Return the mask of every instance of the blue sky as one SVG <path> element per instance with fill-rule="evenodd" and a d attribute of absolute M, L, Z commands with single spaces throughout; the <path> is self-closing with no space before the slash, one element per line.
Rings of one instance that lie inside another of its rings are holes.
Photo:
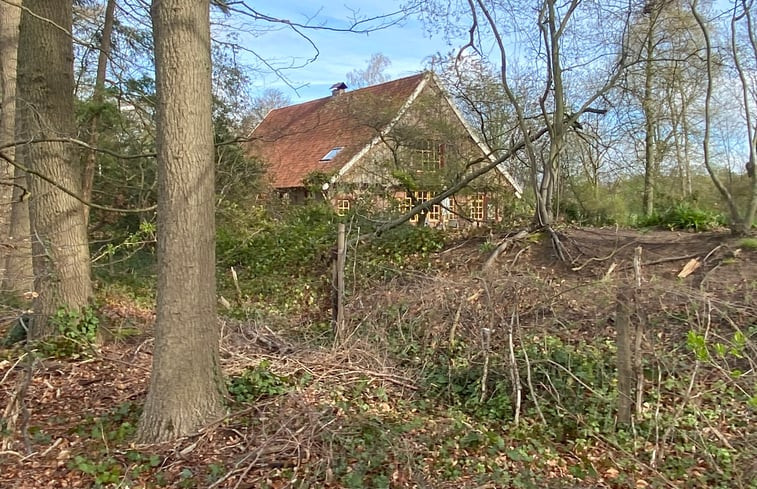
<path fill-rule="evenodd" d="M 262 73 L 253 79 L 252 94 L 268 88 L 279 88 L 296 103 L 329 95 L 329 87 L 336 82 L 345 81 L 345 74 L 355 69 L 364 69 L 373 53 L 381 53 L 391 60 L 391 66 L 385 71 L 392 79 L 416 73 L 424 69 L 429 57 L 438 52 L 447 52 L 460 42 L 450 42 L 440 34 L 430 36 L 417 19 L 408 19 L 397 25 L 366 34 L 361 34 L 315 30 L 304 31 L 318 48 L 319 53 L 317 59 L 300 68 L 281 71 L 292 85 L 299 88 L 295 91 L 273 73 Z M 338 28 L 344 28 L 355 11 L 362 17 L 370 17 L 397 10 L 402 5 L 400 1 L 350 0 L 348 7 L 340 3 L 322 3 L 318 1 L 299 0 L 285 1 L 262 0 L 254 3 L 254 8 L 264 14 L 296 22 L 315 24 Z M 312 46 L 288 27 L 281 27 L 254 35 L 247 35 L 239 39 L 244 46 L 277 67 L 303 63 L 316 54 Z M 270 28 L 271 24 L 256 24 Z"/>

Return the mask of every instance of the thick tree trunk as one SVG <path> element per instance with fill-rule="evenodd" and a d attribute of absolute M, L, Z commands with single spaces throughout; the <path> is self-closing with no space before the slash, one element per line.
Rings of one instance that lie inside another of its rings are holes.
<path fill-rule="evenodd" d="M 157 146 L 159 190 L 158 207 L 158 284 L 156 334 L 151 381 L 137 437 L 144 442 L 159 442 L 191 434 L 208 422 L 223 414 L 224 385 L 219 359 L 219 328 L 215 310 L 214 179 L 213 138 L 211 118 L 211 68 L 208 0 L 154 0 L 151 11 L 155 44 L 157 104 Z"/>
<path fill-rule="evenodd" d="M 25 0 L 21 20 L 19 44 L 18 85 L 17 126 L 25 137 L 36 141 L 27 146 L 24 160 L 29 167 L 77 194 L 81 194 L 81 166 L 70 145 L 47 141 L 52 138 L 75 137 L 75 127 L 73 97 L 73 57 L 72 38 L 66 33 L 72 29 L 72 1 Z M 32 337 L 42 337 L 52 334 L 48 319 L 60 306 L 76 309 L 86 306 L 92 294 L 88 242 L 81 203 L 38 177 L 29 175 L 29 204 L 36 297 L 34 307 L 35 315 L 31 332 Z"/>
<path fill-rule="evenodd" d="M 102 39 L 98 59 L 97 71 L 92 101 L 94 111 L 90 124 L 90 132 L 89 143 L 92 148 L 97 147 L 99 136 L 100 114 L 104 100 L 106 70 L 111 47 L 111 39 L 114 23 L 116 0 L 108 0 L 106 6 L 103 29 L 101 35 Z M 97 156 L 95 150 L 89 150 L 83 171 L 82 184 L 82 199 L 88 202 L 92 202 L 92 192 Z M 89 206 L 84 206 L 85 222 L 89 223 Z"/>
<path fill-rule="evenodd" d="M 29 230 L 28 205 L 24 198 L 27 194 L 26 173 L 2 160 L 2 169 L 0 195 L 0 221 L 2 221 L 1 235 L 7 248 L 4 259 L 0 265 L 3 269 L 1 290 L 18 293 L 29 292 L 33 289 L 33 279 Z M 0 88 L 2 92 L 2 109 L 0 123 L 0 146 L 14 142 L 16 130 L 15 120 L 16 116 L 17 57 L 21 8 L 0 1 Z M 12 160 L 18 158 L 23 160 L 23 151 L 11 146 L 3 150 L 3 155 Z"/>

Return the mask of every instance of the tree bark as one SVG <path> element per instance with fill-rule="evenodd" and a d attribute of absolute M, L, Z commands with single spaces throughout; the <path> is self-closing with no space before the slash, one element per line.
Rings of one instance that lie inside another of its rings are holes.
<path fill-rule="evenodd" d="M 13 142 L 15 135 L 15 122 L 16 63 L 17 57 L 18 35 L 20 16 L 20 9 L 1 1 L 0 6 L 0 93 L 3 97 L 0 101 L 0 146 Z M 0 239 L 5 240 L 9 234 L 9 230 L 12 189 L 13 167 L 3 160 L 0 164 Z M 14 158 L 14 148 L 10 147 L 3 152 L 10 158 Z M 1 275 L 4 270 L 0 270 Z"/>
<path fill-rule="evenodd" d="M 2 169 L 0 195 L 2 229 L 0 234 L 8 248 L 2 264 L 2 290 L 13 292 L 30 292 L 33 287 L 33 280 L 29 226 L 28 203 L 24 198 L 27 194 L 27 182 L 25 172 L 2 161 Z M 17 58 L 21 8 L 0 1 L 0 88 L 2 92 L 2 109 L 0 123 L 0 146 L 11 143 L 15 140 L 16 130 L 15 120 L 16 116 Z M 23 158 L 23 150 L 17 151 L 13 145 L 3 150 L 3 155 L 10 159 Z"/>
<path fill-rule="evenodd" d="M 55 138 L 75 137 L 73 61 L 72 37 L 68 34 L 72 27 L 72 1 L 25 0 L 21 18 L 19 44 L 17 124 L 23 139 L 38 141 L 27 145 L 24 162 L 35 171 L 47 176 L 78 195 L 81 193 L 81 165 L 71 146 L 63 143 L 46 141 Z M 92 294 L 89 252 L 82 207 L 80 202 L 37 176 L 28 175 L 30 193 L 29 208 L 32 242 L 35 297 L 34 308 L 35 316 L 30 333 L 31 337 L 44 337 L 53 334 L 48 318 L 61 306 L 76 309 L 86 306 Z"/>
<path fill-rule="evenodd" d="M 157 104 L 158 214 L 158 272 L 156 333 L 151 382 L 138 432 L 138 439 L 144 442 L 160 442 L 191 434 L 208 422 L 222 415 L 225 389 L 219 359 L 219 327 L 216 315 L 213 133 L 211 119 L 211 78 L 209 0 L 154 0 L 151 9 L 155 47 Z"/>

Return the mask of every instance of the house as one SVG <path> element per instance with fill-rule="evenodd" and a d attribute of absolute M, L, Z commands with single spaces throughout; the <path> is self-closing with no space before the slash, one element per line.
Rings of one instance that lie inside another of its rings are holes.
<path fill-rule="evenodd" d="M 468 170 L 494 160 L 495 156 L 470 126 L 434 74 L 426 72 L 388 82 L 351 91 L 342 83 L 333 85 L 331 96 L 296 105 L 272 110 L 250 135 L 246 153 L 266 164 L 268 181 L 279 194 L 295 202 L 310 197 L 329 199 L 340 213 L 345 213 L 360 199 L 371 198 L 375 209 L 405 209 L 431 198 Z M 503 208 L 500 201 L 520 197 L 520 186 L 501 165 L 499 171 L 480 179 L 459 195 L 431 209 L 421 217 L 429 225 L 454 225 L 460 222 L 478 222 L 501 218 Z"/>

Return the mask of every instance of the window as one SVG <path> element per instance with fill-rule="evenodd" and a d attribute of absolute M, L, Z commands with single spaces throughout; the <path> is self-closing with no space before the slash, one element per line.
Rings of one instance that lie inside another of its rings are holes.
<path fill-rule="evenodd" d="M 441 205 L 435 204 L 428 209 L 426 219 L 429 221 L 440 221 L 442 212 Z M 416 191 L 412 193 L 418 204 L 425 202 L 433 198 L 433 194 L 428 191 Z M 402 207 L 403 212 L 409 211 L 413 206 L 413 198 L 406 196 L 405 203 Z M 416 215 L 410 220 L 413 222 L 418 222 L 418 215 Z"/>
<path fill-rule="evenodd" d="M 443 160 L 444 146 L 445 145 L 430 141 L 426 141 L 418 146 L 411 149 L 411 164 L 414 169 L 422 171 L 431 171 L 440 169 L 443 165 Z"/>
<path fill-rule="evenodd" d="M 343 148 L 344 147 L 335 147 L 332 149 L 325 155 L 319 160 L 322 162 L 324 162 L 333 160 L 336 156 Z"/>
<path fill-rule="evenodd" d="M 470 206 L 470 218 L 475 221 L 483 221 L 485 217 L 485 194 L 479 193 L 472 196 L 469 202 Z"/>
<path fill-rule="evenodd" d="M 349 212 L 350 208 L 350 201 L 347 199 L 339 199 L 337 202 L 337 213 L 339 216 L 343 216 L 347 214 Z"/>

